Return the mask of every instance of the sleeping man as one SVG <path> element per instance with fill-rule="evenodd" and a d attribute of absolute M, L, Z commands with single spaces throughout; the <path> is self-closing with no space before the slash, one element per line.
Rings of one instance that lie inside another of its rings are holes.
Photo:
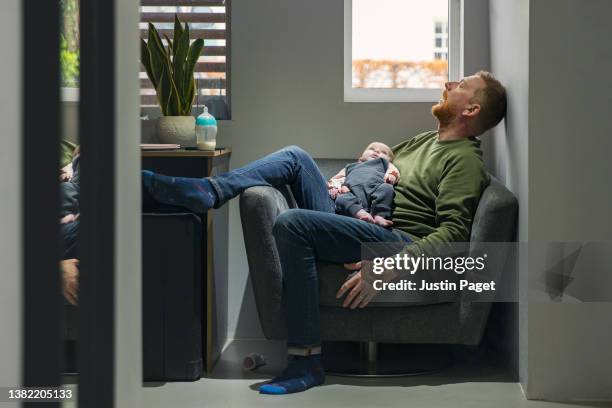
<path fill-rule="evenodd" d="M 399 242 L 405 246 L 402 252 L 415 257 L 441 243 L 468 241 L 472 221 L 482 192 L 490 181 L 484 166 L 478 136 L 500 123 L 506 112 L 506 93 L 504 88 L 490 73 L 482 71 L 456 82 L 446 82 L 441 101 L 432 107 L 432 112 L 438 123 L 437 130 L 422 133 L 393 147 L 394 163 L 401 175 L 395 189 L 392 229 L 335 213 L 335 204 L 328 191 L 327 183 L 311 156 L 299 147 L 290 146 L 239 168 L 218 176 L 200 179 L 174 177 L 143 171 L 143 195 L 164 204 L 182 206 L 199 213 L 219 207 L 248 188 L 254 186 L 290 186 L 299 208 L 286 211 L 275 220 L 273 230 L 282 269 L 287 333 L 288 359 L 287 368 L 269 383 L 260 387 L 260 393 L 281 394 L 303 391 L 324 382 L 324 372 L 321 360 L 321 338 L 319 316 L 317 261 L 346 264 L 358 262 L 361 257 L 361 244 L 372 242 Z M 375 294 L 362 279 L 361 272 L 356 272 L 337 291 L 337 298 L 345 297 L 342 306 L 353 308 L 366 306 Z M 393 279 L 392 272 L 385 279 Z"/>

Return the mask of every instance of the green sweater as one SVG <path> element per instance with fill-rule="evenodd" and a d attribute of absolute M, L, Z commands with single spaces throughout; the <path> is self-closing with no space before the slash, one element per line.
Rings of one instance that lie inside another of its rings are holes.
<path fill-rule="evenodd" d="M 450 141 L 438 141 L 438 131 L 429 131 L 393 147 L 394 159 L 393 163 L 400 171 L 400 179 L 395 188 L 394 211 L 392 219 L 395 227 L 407 233 L 416 241 L 406 247 L 405 252 L 413 256 L 431 253 L 441 244 L 449 242 L 469 242 L 471 224 L 483 189 L 489 184 L 490 179 L 484 167 L 479 139 L 473 137 Z"/>

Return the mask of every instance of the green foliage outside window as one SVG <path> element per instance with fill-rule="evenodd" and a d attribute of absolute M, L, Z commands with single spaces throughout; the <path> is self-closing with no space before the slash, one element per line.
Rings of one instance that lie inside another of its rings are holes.
<path fill-rule="evenodd" d="M 79 49 L 80 45 L 79 28 L 79 0 L 60 0 L 62 11 L 62 31 L 60 39 L 60 57 L 61 81 L 62 87 L 79 87 L 80 61 Z"/>

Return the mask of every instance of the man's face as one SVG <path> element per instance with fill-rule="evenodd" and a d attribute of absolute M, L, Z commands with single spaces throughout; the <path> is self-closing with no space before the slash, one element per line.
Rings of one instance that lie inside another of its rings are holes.
<path fill-rule="evenodd" d="M 384 157 L 386 159 L 390 161 L 390 155 L 391 150 L 386 144 L 375 142 L 370 144 L 362 154 L 360 160 L 365 161 L 375 159 L 380 157 Z"/>
<path fill-rule="evenodd" d="M 484 88 L 486 85 L 483 79 L 476 75 L 472 75 L 464 78 L 457 82 L 446 82 L 443 93 L 443 97 L 437 104 L 432 107 L 432 113 L 439 121 L 441 125 L 446 125 L 465 116 L 470 117 L 469 114 L 475 105 L 479 105 L 472 100 L 479 90 Z"/>

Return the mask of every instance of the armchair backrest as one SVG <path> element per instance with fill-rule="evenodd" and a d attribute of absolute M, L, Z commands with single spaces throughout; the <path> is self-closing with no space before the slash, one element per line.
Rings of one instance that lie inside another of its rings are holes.
<path fill-rule="evenodd" d="M 472 225 L 470 238 L 470 242 L 512 242 L 515 240 L 516 224 L 518 212 L 518 202 L 515 196 L 502 184 L 495 178 L 491 176 L 491 181 L 488 187 L 483 191 Z"/>

